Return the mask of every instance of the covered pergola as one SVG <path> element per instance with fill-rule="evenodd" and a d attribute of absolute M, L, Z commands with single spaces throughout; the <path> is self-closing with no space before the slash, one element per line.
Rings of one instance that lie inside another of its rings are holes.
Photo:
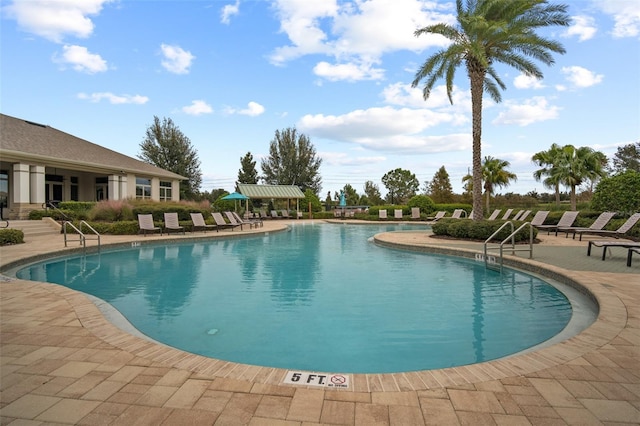
<path fill-rule="evenodd" d="M 300 213 L 299 203 L 300 199 L 306 198 L 300 188 L 294 185 L 278 185 L 256 184 L 238 184 L 238 191 L 251 199 L 286 199 L 289 205 L 289 200 L 296 199 L 296 211 Z"/>

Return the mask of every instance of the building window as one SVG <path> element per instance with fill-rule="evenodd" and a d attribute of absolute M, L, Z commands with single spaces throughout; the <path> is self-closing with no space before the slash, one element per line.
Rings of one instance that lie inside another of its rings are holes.
<path fill-rule="evenodd" d="M 73 201 L 79 201 L 79 182 L 78 177 L 70 177 L 70 199 Z"/>
<path fill-rule="evenodd" d="M 172 183 L 170 182 L 164 181 L 160 181 L 160 201 L 171 201 L 172 199 Z"/>
<path fill-rule="evenodd" d="M 8 202 L 9 180 L 9 176 L 8 171 L 4 170 L 0 170 L 0 207 L 4 208 L 8 207 Z"/>
<path fill-rule="evenodd" d="M 136 180 L 136 199 L 151 199 L 151 179 L 137 177 Z"/>

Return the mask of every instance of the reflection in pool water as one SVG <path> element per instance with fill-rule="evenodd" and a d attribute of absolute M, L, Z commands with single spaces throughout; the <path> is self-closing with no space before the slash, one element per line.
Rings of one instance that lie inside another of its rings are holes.
<path fill-rule="evenodd" d="M 151 338 L 187 351 L 225 360 L 265 366 L 331 372 L 365 373 L 410 371 L 463 365 L 498 358 L 525 349 L 548 339 L 563 329 L 571 317 L 571 306 L 560 291 L 533 276 L 507 269 L 502 273 L 485 269 L 483 263 L 464 259 L 381 248 L 367 241 L 373 234 L 399 228 L 395 226 L 363 225 L 351 226 L 307 223 L 293 226 L 289 232 L 247 238 L 165 245 L 154 245 L 87 256 L 46 261 L 20 270 L 18 278 L 59 283 L 101 298 L 115 307 L 137 328 Z"/>

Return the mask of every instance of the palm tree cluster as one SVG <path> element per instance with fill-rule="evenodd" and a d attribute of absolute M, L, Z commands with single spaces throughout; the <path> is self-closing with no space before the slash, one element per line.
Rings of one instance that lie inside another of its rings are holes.
<path fill-rule="evenodd" d="M 542 181 L 545 187 L 554 189 L 556 196 L 556 204 L 560 203 L 560 184 L 570 188 L 572 210 L 576 210 L 576 188 L 588 181 L 594 182 L 599 179 L 606 176 L 607 157 L 601 152 L 588 147 L 577 147 L 570 145 L 560 146 L 554 143 L 548 150 L 539 152 L 532 156 L 532 161 L 541 168 L 534 172 L 534 178 L 538 181 Z"/>

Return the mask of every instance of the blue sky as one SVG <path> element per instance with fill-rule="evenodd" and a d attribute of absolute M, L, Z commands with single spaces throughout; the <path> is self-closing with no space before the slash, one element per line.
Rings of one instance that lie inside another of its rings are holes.
<path fill-rule="evenodd" d="M 471 124 L 469 82 L 462 67 L 456 76 L 453 106 L 448 101 L 441 81 L 425 103 L 420 88 L 409 87 L 420 64 L 445 44 L 443 39 L 431 36 L 413 37 L 414 29 L 437 22 L 454 22 L 455 2 L 440 0 L 229 0 L 155 1 L 99 0 L 1 1 L 0 111 L 5 114 L 45 124 L 133 157 L 140 153 L 140 145 L 154 116 L 171 118 L 199 152 L 204 190 L 223 188 L 232 192 L 243 155 L 250 151 L 259 166 L 276 131 L 293 126 L 309 137 L 322 161 L 322 198 L 350 183 L 360 194 L 367 179 L 378 184 L 383 195 L 387 192 L 380 180 L 385 173 L 398 167 L 412 171 L 423 186 L 443 164 L 457 193 L 462 189 L 461 179 L 471 167 Z M 635 0 L 568 0 L 571 27 L 547 29 L 543 34 L 561 42 L 567 51 L 550 67 L 539 64 L 546 78 L 534 81 L 509 68 L 496 68 L 507 87 L 500 105 L 484 100 L 483 153 L 509 161 L 518 181 L 498 192 L 551 192 L 532 178 L 531 156 L 554 143 L 593 147 L 612 157 L 617 147 L 640 140 L 640 8 Z"/>

